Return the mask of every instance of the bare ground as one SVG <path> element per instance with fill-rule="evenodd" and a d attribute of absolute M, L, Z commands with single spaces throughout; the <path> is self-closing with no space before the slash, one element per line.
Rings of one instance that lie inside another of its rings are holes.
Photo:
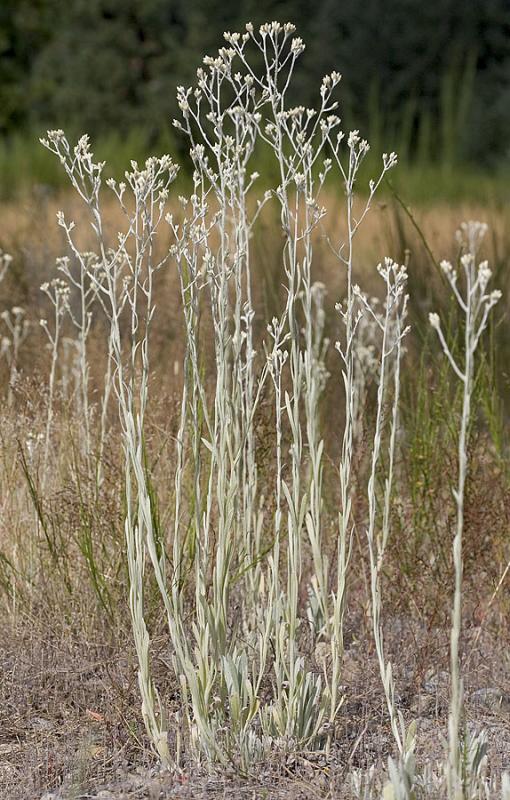
<path fill-rule="evenodd" d="M 160 772 L 150 751 L 140 721 L 134 660 L 128 638 L 107 643 L 104 632 L 98 631 L 96 640 L 85 640 L 70 629 L 53 632 L 48 622 L 23 619 L 15 627 L 3 625 L 0 649 L 0 797 L 4 800 L 80 800 L 91 797 L 106 800 L 218 798 L 283 799 L 327 798 L 340 800 L 351 797 L 352 773 L 375 764 L 380 786 L 388 756 L 393 752 L 375 660 L 365 644 L 351 635 L 344 662 L 345 700 L 338 722 L 330 758 L 321 753 L 274 753 L 267 763 L 255 765 L 252 774 L 242 775 L 235 763 L 220 775 L 188 765 L 184 755 L 181 769 L 172 774 Z M 387 625 L 388 648 L 398 659 L 397 679 L 400 706 L 407 720 L 417 719 L 418 725 L 417 764 L 439 760 L 443 756 L 448 704 L 448 637 L 445 630 L 424 630 L 396 616 Z M 490 769 L 494 775 L 510 767 L 510 650 L 500 632 L 471 629 L 465 641 L 465 676 L 468 725 L 474 730 L 486 729 L 489 739 Z M 165 645 L 162 641 L 160 665 L 162 682 L 167 674 L 163 666 Z M 172 706 L 172 687 L 168 685 L 166 698 Z"/>

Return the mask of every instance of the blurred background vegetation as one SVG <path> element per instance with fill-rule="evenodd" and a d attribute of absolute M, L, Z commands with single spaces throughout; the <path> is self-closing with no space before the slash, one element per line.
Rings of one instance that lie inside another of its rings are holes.
<path fill-rule="evenodd" d="M 273 19 L 294 21 L 307 46 L 296 80 L 296 102 L 313 105 L 322 75 L 334 68 L 343 73 L 340 99 L 345 128 L 358 127 L 369 140 L 376 155 L 385 150 L 398 150 L 401 166 L 396 181 L 406 186 L 406 196 L 419 200 L 456 199 L 505 200 L 510 169 L 510 2 L 504 0 L 323 0 L 103 0 L 2 0 L 0 7 L 0 191 L 5 198 L 28 184 L 56 185 L 62 178 L 61 171 L 37 141 L 48 127 L 63 127 L 70 135 L 91 134 L 97 152 L 116 171 L 123 171 L 131 158 L 169 150 L 183 159 L 182 144 L 174 135 L 171 122 L 176 113 L 176 85 L 191 83 L 204 55 L 220 47 L 224 30 L 242 29 L 249 19 L 255 24 Z"/>

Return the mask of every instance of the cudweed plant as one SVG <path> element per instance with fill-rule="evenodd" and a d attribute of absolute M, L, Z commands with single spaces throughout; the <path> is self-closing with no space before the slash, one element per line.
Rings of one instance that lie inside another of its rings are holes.
<path fill-rule="evenodd" d="M 351 772 L 350 779 L 352 792 L 356 800 L 371 800 L 377 793 L 376 789 L 377 777 L 375 766 L 373 764 L 368 770 L 354 769 Z"/>
<path fill-rule="evenodd" d="M 445 337 L 439 316 L 435 313 L 430 314 L 430 323 L 437 332 L 443 351 L 462 386 L 462 410 L 460 422 L 458 449 L 458 482 L 454 494 L 457 510 L 457 523 L 453 546 L 453 555 L 455 578 L 451 630 L 450 658 L 451 664 L 451 692 L 449 722 L 448 793 L 449 800 L 462 800 L 467 796 L 462 767 L 461 729 L 463 712 L 463 683 L 460 670 L 460 641 L 462 626 L 463 559 L 462 548 L 464 521 L 464 496 L 468 465 L 468 430 L 472 412 L 475 354 L 488 321 L 490 312 L 502 296 L 500 291 L 487 289 L 492 274 L 487 261 L 477 262 L 478 253 L 487 229 L 487 225 L 477 222 L 469 222 L 462 225 L 457 235 L 461 250 L 459 275 L 457 269 L 448 261 L 441 261 L 441 267 L 463 318 L 464 336 L 461 363 L 453 352 Z"/>
<path fill-rule="evenodd" d="M 169 218 L 176 240 L 175 253 L 178 262 L 188 343 L 186 373 L 191 379 L 185 390 L 190 405 L 183 402 L 179 440 L 179 492 L 182 487 L 183 444 L 188 407 L 193 441 L 194 484 L 207 511 L 195 521 L 197 635 L 201 659 L 209 675 L 218 675 L 218 658 L 228 652 L 226 636 L 234 552 L 247 554 L 247 593 L 255 602 L 245 604 L 245 639 L 259 639 L 260 662 L 254 668 L 262 679 L 270 636 L 274 647 L 275 702 L 272 713 L 264 716 L 272 732 L 296 741 L 315 736 L 322 726 L 328 696 L 327 718 L 331 724 L 338 711 L 342 621 L 348 548 L 345 536 L 339 547 L 339 590 L 331 596 L 327 559 L 322 536 L 322 443 L 319 427 L 319 404 L 326 380 L 323 300 L 324 289 L 312 280 L 313 235 L 325 213 L 317 201 L 333 161 L 325 156 L 326 148 L 332 145 L 350 201 L 349 245 L 338 252 L 352 279 L 353 238 L 383 175 L 395 162 L 395 156 L 385 157 L 380 178 L 369 186 L 369 199 L 359 220 L 352 217 L 355 178 L 368 146 L 355 132 L 348 139 L 347 165 L 341 166 L 339 118 L 331 113 L 337 106 L 331 95 L 341 77 L 335 72 L 323 79 L 319 109 L 286 108 L 286 95 L 297 60 L 305 47 L 292 26 L 273 23 L 256 30 L 249 24 L 243 34 L 224 34 L 228 45 L 213 58 L 207 56 L 197 74 L 197 87 L 177 91 L 183 119 L 173 123 L 189 138 L 194 169 L 194 195 L 182 201 L 187 213 L 182 223 Z M 255 378 L 249 245 L 250 235 L 260 210 L 273 196 L 279 204 L 284 241 L 283 262 L 287 299 L 282 315 L 268 330 L 273 341 L 265 367 Z M 261 388 L 269 370 L 275 391 L 276 445 L 277 450 L 275 536 L 266 578 L 260 565 L 262 518 L 257 501 L 257 472 L 254 457 L 253 418 Z M 315 572 L 310 584 L 315 629 L 334 651 L 332 675 L 325 671 L 323 691 L 318 692 L 314 675 L 301 679 L 299 587 L 302 573 L 302 529 L 306 529 Z M 209 409 L 199 366 L 198 322 L 203 291 L 208 291 L 214 332 L 216 379 L 214 408 Z M 273 192 L 266 191 L 249 217 L 246 199 L 258 176 L 247 168 L 257 138 L 261 138 L 275 155 L 281 181 Z M 219 523 L 211 605 L 205 603 L 210 526 L 214 511 Z M 289 475 L 285 475 L 282 446 L 285 422 L 291 439 Z M 263 61 L 261 74 L 251 66 L 250 51 L 254 47 Z M 280 583 L 280 556 L 285 555 L 287 581 L 283 593 Z M 182 564 L 182 547 L 174 539 L 174 561 Z M 264 620 L 261 616 L 261 595 L 270 599 Z M 286 551 L 280 549 L 280 535 L 286 534 Z M 303 723 L 301 710 L 316 717 Z M 200 465 L 205 465 L 209 476 L 201 479 Z M 309 703 L 309 698 L 321 694 L 321 703 Z M 198 436 L 200 418 L 207 436 Z M 194 706 L 197 714 L 204 708 L 203 699 Z M 288 369 L 290 390 L 283 388 Z M 351 342 L 346 361 L 352 366 Z"/>
<path fill-rule="evenodd" d="M 164 217 L 168 188 L 177 171 L 170 157 L 150 158 L 142 168 L 133 162 L 124 182 L 107 181 L 118 202 L 126 223 L 114 247 L 106 248 L 101 210 L 102 173 L 104 164 L 95 162 L 86 136 L 72 149 L 62 131 L 52 131 L 42 143 L 59 157 L 74 187 L 90 211 L 92 227 L 98 243 L 95 255 L 81 253 L 74 239 L 74 223 L 66 220 L 63 213 L 59 213 L 58 222 L 65 232 L 69 247 L 80 265 L 80 286 L 90 284 L 100 300 L 110 325 L 109 356 L 112 360 L 121 426 L 125 465 L 125 492 L 126 500 L 125 531 L 130 587 L 129 603 L 138 665 L 138 679 L 142 702 L 142 715 L 153 746 L 163 764 L 170 764 L 165 715 L 151 677 L 150 662 L 150 639 L 144 616 L 144 578 L 147 558 L 151 561 L 162 596 L 166 599 L 165 549 L 158 545 L 151 503 L 151 493 L 145 466 L 145 418 L 148 398 L 150 325 L 154 314 L 153 277 L 164 262 L 155 260 L 154 239 L 159 225 Z M 89 323 L 87 305 L 78 324 L 85 340 Z M 121 334 L 121 316 L 127 316 L 129 333 L 127 347 Z M 80 298 L 86 303 L 86 288 Z M 131 201 L 128 206 L 126 194 L 129 190 Z"/>
<path fill-rule="evenodd" d="M 340 674 L 340 662 L 343 650 L 343 620 L 345 607 L 347 572 L 350 556 L 353 530 L 352 509 L 352 472 L 357 418 L 359 411 L 356 376 L 356 365 L 359 348 L 356 332 L 361 319 L 355 304 L 361 295 L 354 292 L 353 269 L 355 246 L 355 238 L 360 226 L 370 209 L 373 198 L 386 173 L 396 165 L 398 157 L 393 153 L 383 155 L 383 167 L 378 180 L 370 180 L 368 197 L 357 218 L 354 213 L 354 186 L 360 166 L 369 148 L 368 143 L 360 138 L 358 132 L 354 131 L 348 137 L 348 156 L 347 167 L 342 162 L 340 156 L 340 145 L 343 137 L 337 135 L 335 143 L 329 140 L 334 152 L 334 159 L 343 180 L 346 198 L 347 242 L 331 243 L 334 253 L 346 271 L 347 291 L 344 303 L 338 306 L 344 326 L 344 336 L 336 345 L 342 361 L 342 376 L 345 400 L 345 415 L 340 466 L 340 480 L 341 506 L 339 516 L 339 532 L 337 552 L 337 584 L 333 599 L 333 630 L 332 645 L 333 665 L 332 696 L 336 699 Z M 332 703 L 332 716 L 335 707 Z"/>
<path fill-rule="evenodd" d="M 417 800 L 415 766 L 415 761 L 412 747 L 407 750 L 405 758 L 397 764 L 392 758 L 389 758 L 388 763 L 389 780 L 383 791 L 382 800 Z"/>
<path fill-rule="evenodd" d="M 254 600 L 263 590 L 260 557 L 261 512 L 257 506 L 257 476 L 253 419 L 268 368 L 255 378 L 255 362 L 250 254 L 248 244 L 254 222 L 268 196 L 261 201 L 252 215 L 247 208 L 247 195 L 258 175 L 246 172 L 255 143 L 257 114 L 249 83 L 232 74 L 232 51 L 223 48 L 217 59 L 204 59 L 209 70 L 199 69 L 197 88 L 177 91 L 182 120 L 174 123 L 188 138 L 194 170 L 194 191 L 190 198 L 181 198 L 185 215 L 183 222 L 168 217 L 176 242 L 173 249 L 179 271 L 187 341 L 185 384 L 178 443 L 178 477 L 176 483 L 176 534 L 174 540 L 174 563 L 182 565 L 184 543 L 179 536 L 182 503 L 184 438 L 189 425 L 192 437 L 194 501 L 194 528 L 188 546 L 194 554 L 196 610 L 194 633 L 197 643 L 196 654 L 207 678 L 191 696 L 199 731 L 206 732 L 207 754 L 218 750 L 219 737 L 211 727 L 204 691 L 228 694 L 223 665 L 228 664 L 231 675 L 235 664 L 243 665 L 245 687 L 253 670 L 262 675 L 267 651 L 267 624 L 263 624 L 261 663 L 249 665 L 242 655 L 233 660 L 233 642 L 229 641 L 229 622 L 232 581 L 237 570 L 245 573 L 247 596 L 255 601 L 246 605 L 247 615 L 252 608 L 260 618 L 260 604 Z M 215 398 L 212 406 L 207 397 L 201 363 L 199 321 L 206 294 L 211 316 L 215 369 Z M 251 716 L 234 714 L 233 722 L 244 744 L 249 741 L 248 732 Z M 208 590 L 213 519 L 217 528 L 211 599 Z M 258 653 L 258 635 L 247 617 L 244 621 L 248 641 L 253 640 Z M 190 656 L 186 656 L 187 673 L 194 669 Z M 174 590 L 174 603 L 180 604 L 179 592 Z M 234 101 L 226 99 L 233 88 Z"/>
<path fill-rule="evenodd" d="M 10 254 L 0 250 L 0 283 L 3 281 L 12 262 L 14 258 Z"/>
<path fill-rule="evenodd" d="M 103 258 L 106 248 L 103 231 L 99 193 L 102 185 L 103 162 L 95 163 L 87 135 L 83 136 L 73 148 L 61 131 L 52 131 L 40 142 L 59 159 L 73 187 L 89 210 L 92 220 L 92 227 L 98 243 L 98 252 L 81 251 L 75 243 L 71 235 L 74 228 L 74 222 L 67 223 L 62 212 L 57 215 L 58 223 L 64 230 L 71 254 L 57 259 L 57 270 L 62 274 L 69 291 L 66 314 L 70 319 L 76 335 L 74 340 L 67 338 L 67 342 L 73 341 L 76 355 L 76 363 L 73 372 L 76 378 L 76 393 L 78 417 L 83 428 L 83 454 L 90 474 L 93 449 L 91 429 L 92 421 L 92 409 L 90 403 L 88 342 L 92 321 L 94 305 L 99 304 L 108 319 L 108 289 L 104 287 L 106 272 L 103 268 Z M 108 340 L 107 365 L 101 402 L 100 428 L 96 464 L 96 487 L 100 486 L 102 479 L 102 460 L 107 429 L 107 411 L 112 389 L 113 342 L 111 332 Z"/>
<path fill-rule="evenodd" d="M 414 754 L 410 750 L 404 760 L 397 764 L 390 758 L 388 764 L 389 779 L 383 789 L 382 800 L 427 800 L 431 797 L 438 798 L 447 796 L 447 787 L 448 777 L 441 762 L 427 763 L 421 772 L 417 773 Z M 478 734 L 468 734 L 463 744 L 462 751 L 463 788 L 464 796 L 470 800 L 506 800 L 509 787 L 508 773 L 503 772 L 500 779 L 495 777 L 489 778 L 487 772 L 487 734 L 483 731 Z"/>
<path fill-rule="evenodd" d="M 21 345 L 28 335 L 29 325 L 24 309 L 17 305 L 8 310 L 3 311 L 0 317 L 7 329 L 7 334 L 0 339 L 0 356 L 4 357 L 8 363 L 9 377 L 7 399 L 8 406 L 12 407 L 14 399 L 14 387 L 17 376 L 18 358 Z M 12 263 L 13 259 L 11 255 L 0 250 L 0 284 L 3 281 Z"/>
<path fill-rule="evenodd" d="M 4 280 L 12 260 L 12 256 L 0 250 L 0 283 Z M 9 336 L 2 336 L 0 343 L 0 357 L 5 357 L 9 364 L 10 361 L 11 353 L 11 341 Z"/>
<path fill-rule="evenodd" d="M 52 315 L 51 326 L 46 318 L 40 318 L 40 326 L 45 332 L 51 355 L 51 362 L 48 389 L 48 404 L 44 448 L 43 471 L 43 481 L 47 472 L 48 459 L 49 455 L 51 434 L 54 416 L 54 408 L 57 372 L 62 334 L 63 321 L 69 306 L 69 284 L 58 278 L 41 285 L 41 291 L 48 297 L 53 311 Z"/>
<path fill-rule="evenodd" d="M 20 348 L 29 333 L 30 323 L 26 316 L 25 310 L 19 306 L 14 306 L 9 310 L 5 310 L 0 316 L 7 330 L 8 335 L 2 338 L 1 350 L 8 363 L 9 371 L 9 380 L 7 398 L 8 407 L 12 407 L 14 400 L 14 390 L 18 374 L 19 356 Z"/>
<path fill-rule="evenodd" d="M 80 258 L 73 264 L 68 256 L 57 259 L 57 269 L 62 274 L 69 289 L 69 297 L 67 305 L 67 312 L 77 336 L 74 342 L 76 353 L 76 367 L 74 371 L 77 377 L 76 397 L 78 402 L 77 415 L 83 422 L 84 429 L 83 436 L 79 438 L 83 443 L 84 456 L 89 469 L 92 448 L 91 433 L 91 412 L 89 400 L 89 368 L 87 348 L 87 344 L 92 322 L 93 308 L 98 296 L 99 280 L 91 281 L 88 277 L 92 272 L 98 276 L 103 274 L 100 270 L 100 263 L 96 253 L 80 252 Z M 111 382 L 108 378 L 105 382 L 105 391 L 103 403 L 107 403 Z M 101 429 L 99 463 L 101 460 L 104 431 Z M 77 303 L 71 295 L 71 289 L 77 297 Z"/>
<path fill-rule="evenodd" d="M 355 442 L 360 441 L 366 429 L 364 422 L 368 393 L 371 386 L 378 384 L 379 379 L 380 359 L 378 358 L 380 326 L 384 321 L 384 314 L 377 297 L 370 297 L 364 293 L 360 305 L 371 308 L 371 313 L 363 313 L 357 322 L 356 328 L 353 381 L 354 385 L 354 409 L 353 413 L 354 425 L 353 437 Z"/>
<path fill-rule="evenodd" d="M 250 25 L 244 35 L 227 34 L 226 38 L 247 72 L 245 79 L 252 87 L 254 97 L 261 93 L 258 107 L 270 112 L 269 121 L 259 127 L 260 137 L 274 153 L 279 168 L 280 183 L 274 192 L 280 207 L 281 223 L 285 239 L 284 261 L 287 295 L 285 317 L 290 335 L 289 358 L 291 392 L 285 394 L 285 409 L 291 433 L 291 462 L 290 481 L 284 479 L 282 486 L 288 508 L 287 583 L 286 601 L 289 651 L 282 659 L 292 676 L 298 627 L 297 591 L 301 578 L 302 551 L 300 530 L 305 521 L 315 572 L 310 585 L 314 619 L 322 619 L 321 631 L 331 645 L 333 669 L 327 690 L 330 694 L 329 722 L 334 721 L 340 700 L 338 690 L 342 642 L 342 625 L 350 531 L 350 463 L 352 456 L 353 357 L 352 344 L 353 299 L 352 294 L 352 272 L 355 235 L 369 209 L 374 195 L 384 175 L 396 162 L 395 155 L 385 156 L 379 179 L 370 182 L 368 199 L 358 218 L 354 218 L 354 186 L 360 165 L 369 148 L 356 131 L 349 133 L 345 159 L 341 147 L 345 136 L 340 130 L 340 119 L 334 112 L 338 105 L 332 96 L 341 76 L 335 71 L 322 80 L 319 109 L 285 108 L 286 93 L 298 58 L 305 48 L 302 40 L 293 36 L 295 26 L 272 23 L 261 27 L 257 36 Z M 331 594 L 327 558 L 322 537 L 322 463 L 323 443 L 320 436 L 318 409 L 326 375 L 324 366 L 325 348 L 321 325 L 321 291 L 312 281 L 313 235 L 325 213 L 318 200 L 328 172 L 337 167 L 348 200 L 346 209 L 348 240 L 335 246 L 335 253 L 347 270 L 347 343 L 345 349 L 347 409 L 342 460 L 342 517 L 337 560 L 337 589 Z M 260 76 L 255 74 L 246 57 L 245 49 L 248 42 L 254 42 L 260 52 L 265 69 Z M 303 480 L 304 442 L 309 456 L 308 481 Z M 327 156 L 328 148 L 334 158 Z"/>
<path fill-rule="evenodd" d="M 377 267 L 386 287 L 386 296 L 383 316 L 367 299 L 356 285 L 353 290 L 361 305 L 363 312 L 369 315 L 379 328 L 381 338 L 376 420 L 368 485 L 368 519 L 367 536 L 370 562 L 373 635 L 393 734 L 401 758 L 405 759 L 408 751 L 414 750 L 414 736 L 406 737 L 403 719 L 396 708 L 394 682 L 391 663 L 386 661 L 384 653 L 384 642 L 381 618 L 382 602 L 382 570 L 390 533 L 391 507 L 399 418 L 400 372 L 403 349 L 403 341 L 409 329 L 405 324 L 409 296 L 405 292 L 407 277 L 407 269 L 388 258 Z M 385 479 L 381 513 L 378 515 L 377 481 L 383 444 L 385 412 L 391 398 L 392 407 L 387 452 L 387 473 Z"/>
<path fill-rule="evenodd" d="M 405 312 L 405 271 L 388 261 L 380 270 L 388 291 L 383 316 L 366 303 L 353 281 L 354 241 L 382 179 L 397 161 L 394 154 L 384 156 L 379 178 L 369 183 L 367 199 L 355 215 L 353 190 L 369 144 L 355 131 L 344 137 L 332 95 L 341 78 L 335 71 L 322 80 L 317 109 L 289 108 L 286 95 L 303 45 L 291 24 L 272 23 L 225 35 L 227 44 L 197 72 L 197 86 L 177 89 L 181 118 L 174 124 L 188 139 L 193 167 L 193 193 L 180 199 L 182 212 L 166 215 L 166 200 L 176 170 L 170 158 L 151 159 L 141 168 L 133 162 L 124 182 L 107 181 L 126 222 L 115 244 L 106 243 L 101 204 L 104 164 L 95 161 L 86 136 L 73 148 L 60 130 L 49 133 L 44 143 L 60 160 L 70 180 L 89 210 L 97 247 L 93 253 L 81 253 L 74 238 L 74 224 L 59 216 L 77 271 L 66 260 L 59 265 L 81 301 L 73 320 L 78 334 L 81 382 L 88 385 L 86 346 L 93 307 L 100 307 L 109 322 L 109 362 L 123 433 L 126 508 L 125 529 L 130 585 L 130 607 L 138 665 L 143 718 L 155 750 L 163 763 L 170 764 L 165 716 L 151 675 L 149 634 L 144 615 L 145 570 L 149 561 L 165 608 L 189 747 L 195 758 L 226 763 L 234 757 L 245 767 L 272 747 L 330 746 L 342 698 L 340 686 L 347 574 L 353 530 L 351 470 L 355 444 L 358 332 L 362 312 L 373 315 L 382 343 L 378 371 L 379 413 L 371 482 L 368 542 L 371 556 L 374 628 L 392 727 L 398 733 L 390 665 L 385 665 L 380 622 L 380 571 L 389 532 L 389 508 L 398 422 L 398 385 Z M 176 446 L 171 563 L 152 511 L 152 490 L 146 465 L 144 432 L 149 399 L 150 329 L 155 310 L 153 276 L 172 257 L 179 275 L 186 345 L 183 392 Z M 340 479 L 341 507 L 333 568 L 329 562 L 322 510 L 324 457 L 319 410 L 326 382 L 325 287 L 313 280 L 314 241 L 326 212 L 319 200 L 327 177 L 336 173 L 346 196 L 347 240 L 329 242 L 346 277 L 347 293 L 342 309 L 344 331 L 340 345 L 345 403 Z M 283 309 L 267 329 L 264 359 L 256 352 L 250 243 L 260 212 L 269 201 L 277 203 L 284 240 L 282 271 L 286 297 Z M 266 385 L 273 388 L 276 460 L 273 519 L 268 521 L 256 457 L 255 417 Z M 257 140 L 263 142 L 278 163 L 278 185 L 251 201 L 259 176 L 249 168 Z M 383 407 L 391 395 L 394 404 L 389 437 L 390 472 L 381 509 L 376 504 L 375 479 L 382 443 Z M 303 612 L 308 613 L 321 675 L 310 669 L 302 653 Z M 173 236 L 172 248 L 158 261 L 153 250 L 156 232 L 165 217 Z M 184 606 L 185 589 L 191 587 L 194 598 L 191 619 Z M 303 588 L 305 556 L 309 555 L 314 572 Z M 205 364 L 212 350 L 213 396 Z M 207 350 L 203 333 L 204 319 L 212 333 Z M 308 610 L 303 609 L 302 588 L 309 594 Z M 270 683 L 269 699 L 263 704 L 260 696 Z M 263 69 L 253 68 L 252 51 Z M 129 333 L 121 334 L 124 319 Z"/>

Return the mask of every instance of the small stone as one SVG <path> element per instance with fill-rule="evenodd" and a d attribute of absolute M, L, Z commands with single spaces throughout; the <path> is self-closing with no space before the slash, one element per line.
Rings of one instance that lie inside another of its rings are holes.
<path fill-rule="evenodd" d="M 425 677 L 423 688 L 427 693 L 434 694 L 441 690 L 448 689 L 449 683 L 449 673 L 444 670 L 437 672 L 430 670 Z"/>
<path fill-rule="evenodd" d="M 33 717 L 31 721 L 32 728 L 36 730 L 49 730 L 54 727 L 52 723 L 48 720 L 44 718 L 40 717 Z"/>
<path fill-rule="evenodd" d="M 510 697 L 500 690 L 496 688 L 484 688 L 476 690 L 472 693 L 470 698 L 472 703 L 486 708 L 491 711 L 499 711 L 510 712 Z"/>

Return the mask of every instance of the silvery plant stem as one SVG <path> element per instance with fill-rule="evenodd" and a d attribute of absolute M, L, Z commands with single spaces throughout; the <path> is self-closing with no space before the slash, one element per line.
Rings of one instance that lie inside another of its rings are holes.
<path fill-rule="evenodd" d="M 461 366 L 446 339 L 437 313 L 430 313 L 429 319 L 432 326 L 437 332 L 442 349 L 452 368 L 462 385 L 462 403 L 458 447 L 458 474 L 457 487 L 454 492 L 457 514 L 456 530 L 453 542 L 454 586 L 451 626 L 450 657 L 451 680 L 450 709 L 448 727 L 448 750 L 447 783 L 449 800 L 465 800 L 465 796 L 462 737 L 463 711 L 463 683 L 461 671 L 460 641 L 462 630 L 463 560 L 464 509 L 466 480 L 468 472 L 468 433 L 472 410 L 472 400 L 474 384 L 474 357 L 481 337 L 487 325 L 490 312 L 502 295 L 498 290 L 486 291 L 492 274 L 486 261 L 476 263 L 478 251 L 487 229 L 486 225 L 476 222 L 463 223 L 457 235 L 462 254 L 460 258 L 461 274 L 459 279 L 456 268 L 448 261 L 441 261 L 441 267 L 463 318 L 464 329 L 463 362 Z"/>
<path fill-rule="evenodd" d="M 390 506 L 393 484 L 393 476 L 398 426 L 398 411 L 400 388 L 400 364 L 402 353 L 402 341 L 408 329 L 404 327 L 408 297 L 404 294 L 407 278 L 406 269 L 386 258 L 384 266 L 379 264 L 378 271 L 386 283 L 385 313 L 379 314 L 356 287 L 355 291 L 366 315 L 371 315 L 380 328 L 381 337 L 377 400 L 376 422 L 372 450 L 371 467 L 368 485 L 368 522 L 367 535 L 370 563 L 370 578 L 373 634 L 381 677 L 390 719 L 391 728 L 400 756 L 404 756 L 405 736 L 401 724 L 399 730 L 399 715 L 395 700 L 395 690 L 391 663 L 387 661 L 384 648 L 384 636 L 381 618 L 382 608 L 382 572 L 390 530 Z M 381 451 L 384 445 L 384 435 L 386 408 L 390 391 L 389 386 L 393 372 L 393 397 L 387 453 L 388 469 L 384 484 L 381 518 L 377 494 L 377 481 L 380 469 Z M 377 529 L 379 517 L 381 521 L 381 528 Z"/>
<path fill-rule="evenodd" d="M 150 658 L 150 639 L 144 615 L 145 570 L 148 556 L 153 567 L 159 590 L 168 612 L 169 606 L 166 579 L 164 548 L 157 545 L 153 519 L 151 495 L 146 473 L 145 424 L 149 385 L 149 330 L 154 312 L 153 291 L 153 276 L 161 264 L 154 259 L 153 242 L 156 230 L 163 216 L 169 185 L 175 177 L 176 169 L 168 156 L 148 160 L 142 169 L 133 161 L 131 173 L 126 173 L 126 183 L 107 182 L 127 220 L 127 230 L 119 234 L 115 248 L 106 250 L 100 204 L 103 164 L 95 162 L 86 136 L 72 149 L 62 131 L 53 131 L 42 143 L 58 156 L 71 182 L 90 211 L 99 251 L 92 263 L 79 251 L 73 236 L 74 222 L 67 222 L 63 214 L 59 213 L 59 223 L 64 229 L 68 243 L 102 302 L 110 327 L 110 340 L 125 462 L 124 470 L 126 507 L 124 524 L 129 578 L 129 604 L 135 648 L 138 661 L 138 680 L 142 703 L 142 715 L 152 746 L 163 765 L 170 766 L 166 719 L 151 675 Z M 126 347 L 121 334 L 120 319 L 124 309 L 128 314 L 130 336 Z M 135 209 L 129 211 L 123 200 L 128 185 Z"/>

